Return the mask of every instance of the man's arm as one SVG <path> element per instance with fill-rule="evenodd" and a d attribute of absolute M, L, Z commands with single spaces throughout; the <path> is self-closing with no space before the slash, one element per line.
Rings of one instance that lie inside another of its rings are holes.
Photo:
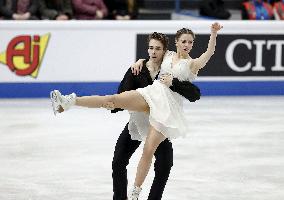
<path fill-rule="evenodd" d="M 180 81 L 176 78 L 172 78 L 174 77 L 170 74 L 165 74 L 160 76 L 160 82 L 168 87 L 173 91 L 178 93 L 183 96 L 190 101 L 193 102 L 200 99 L 200 92 L 199 88 L 190 82 L 188 81 Z"/>
<path fill-rule="evenodd" d="M 176 78 L 173 78 L 172 85 L 170 88 L 171 90 L 178 93 L 183 96 L 191 102 L 196 102 L 194 101 L 199 100 L 201 95 L 200 90 L 197 86 L 188 81 L 180 81 Z"/>
<path fill-rule="evenodd" d="M 147 73 L 148 69 L 145 67 L 148 60 L 146 59 L 144 59 L 144 60 L 142 63 L 143 68 L 142 66 L 141 74 L 137 75 L 137 76 L 133 74 L 132 69 L 133 68 L 129 68 L 125 74 L 123 79 L 120 84 L 117 92 L 118 94 L 127 91 L 134 90 L 145 87 L 152 83 L 152 81 L 149 73 Z"/>

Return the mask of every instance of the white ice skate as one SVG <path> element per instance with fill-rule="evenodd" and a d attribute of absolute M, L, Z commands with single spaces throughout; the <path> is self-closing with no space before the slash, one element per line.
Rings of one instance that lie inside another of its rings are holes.
<path fill-rule="evenodd" d="M 139 195 L 142 189 L 142 188 L 137 186 L 133 186 L 133 189 L 132 189 L 128 199 L 131 200 L 138 200 Z"/>
<path fill-rule="evenodd" d="M 63 95 L 57 90 L 55 90 L 50 92 L 50 96 L 52 104 L 54 114 L 60 113 L 60 108 L 64 109 L 62 110 L 64 111 L 68 110 L 71 106 L 75 105 L 76 99 L 76 94 L 74 93 L 67 95 Z"/>

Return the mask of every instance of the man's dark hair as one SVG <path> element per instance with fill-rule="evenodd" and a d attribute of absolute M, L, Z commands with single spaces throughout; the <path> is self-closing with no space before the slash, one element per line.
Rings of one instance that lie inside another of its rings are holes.
<path fill-rule="evenodd" d="M 168 49 L 169 39 L 165 34 L 156 32 L 153 32 L 153 33 L 149 35 L 148 40 L 148 44 L 152 38 L 153 39 L 160 41 L 163 45 L 163 49 L 166 50 Z"/>

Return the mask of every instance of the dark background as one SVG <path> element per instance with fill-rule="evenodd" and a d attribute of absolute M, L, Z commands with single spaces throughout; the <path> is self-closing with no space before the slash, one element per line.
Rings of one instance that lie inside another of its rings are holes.
<path fill-rule="evenodd" d="M 263 46 L 262 63 L 266 70 L 264 71 L 253 71 L 250 69 L 244 72 L 236 72 L 231 69 L 228 65 L 225 58 L 225 54 L 228 46 L 231 42 L 237 39 L 243 39 L 251 41 L 256 40 L 265 40 L 267 44 L 267 40 L 284 40 L 284 35 L 226 35 L 218 35 L 216 49 L 215 53 L 206 66 L 206 70 L 200 70 L 199 76 L 284 76 L 284 71 L 272 71 L 271 67 L 275 65 L 275 45 L 272 45 L 271 49 L 267 51 L 267 46 L 265 43 Z M 252 48 L 253 49 L 249 50 L 246 45 L 241 44 L 236 46 L 233 57 L 235 63 L 239 66 L 244 66 L 247 62 L 251 62 L 252 68 L 255 64 L 256 51 L 256 47 L 252 42 Z M 208 35 L 202 34 L 197 34 L 195 40 L 194 45 L 190 55 L 193 58 L 199 57 L 204 51 L 206 51 L 209 38 L 209 33 Z M 148 57 L 147 49 L 148 45 L 147 41 L 148 35 L 144 34 L 138 34 L 137 37 L 136 55 L 136 59 Z M 169 50 L 176 50 L 174 43 L 174 35 L 168 35 L 169 39 L 170 39 Z M 282 45 L 282 67 L 284 64 L 283 58 L 284 56 L 284 45 Z"/>

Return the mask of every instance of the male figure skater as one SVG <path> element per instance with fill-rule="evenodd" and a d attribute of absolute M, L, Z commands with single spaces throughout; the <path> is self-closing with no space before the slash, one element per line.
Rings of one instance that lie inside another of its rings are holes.
<path fill-rule="evenodd" d="M 164 34 L 154 32 L 148 36 L 148 45 L 149 60 L 145 60 L 141 71 L 138 75 L 134 75 L 131 68 L 129 68 L 119 86 L 118 93 L 144 87 L 153 83 L 153 79 L 157 78 L 163 58 L 163 56 L 167 49 L 168 39 Z M 119 137 L 116 144 L 112 163 L 113 193 L 113 200 L 127 200 L 127 170 L 126 168 L 132 155 L 139 146 L 141 141 L 131 139 L 128 128 L 128 122 Z M 171 168 L 173 165 L 173 152 L 172 143 L 167 139 L 160 144 L 155 153 L 155 157 L 156 159 L 154 165 L 155 175 L 148 198 L 148 200 L 160 200 L 161 198 L 170 173 Z M 170 75 L 163 75 L 160 81 L 169 86 L 171 90 L 177 92 L 190 101 L 194 102 L 200 98 L 200 92 L 198 87 L 187 81 L 180 81 Z M 114 113 L 122 109 L 115 109 L 110 112 Z"/>

